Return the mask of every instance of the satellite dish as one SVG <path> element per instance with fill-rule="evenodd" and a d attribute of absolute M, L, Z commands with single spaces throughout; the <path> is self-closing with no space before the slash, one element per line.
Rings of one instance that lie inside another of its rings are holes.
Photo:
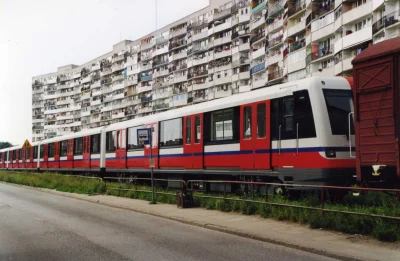
<path fill-rule="evenodd" d="M 282 68 L 283 66 L 283 62 L 281 59 L 278 63 L 278 67 Z"/>

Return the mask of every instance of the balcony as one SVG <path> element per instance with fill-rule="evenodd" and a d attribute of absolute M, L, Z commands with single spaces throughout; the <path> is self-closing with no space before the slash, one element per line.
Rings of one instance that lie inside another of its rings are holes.
<path fill-rule="evenodd" d="M 207 56 L 202 57 L 204 58 L 197 59 L 193 59 L 193 63 L 192 61 L 193 66 L 195 66 L 209 62 L 208 61 Z"/>
<path fill-rule="evenodd" d="M 152 64 L 151 63 L 144 65 L 140 66 L 140 72 L 147 71 L 147 70 L 151 70 L 152 68 Z"/>
<path fill-rule="evenodd" d="M 268 66 L 279 62 L 279 61 L 283 61 L 283 57 L 282 53 L 276 53 L 275 55 L 268 57 Z"/>
<path fill-rule="evenodd" d="M 152 41 L 145 43 L 147 42 L 142 42 L 141 46 L 140 47 L 142 51 L 145 50 L 152 48 L 155 44 L 155 41 L 154 41 L 150 40 Z"/>
<path fill-rule="evenodd" d="M 96 82 L 90 85 L 90 87 L 91 89 L 96 88 L 101 86 L 101 82 L 100 81 L 96 81 Z"/>
<path fill-rule="evenodd" d="M 175 83 L 179 83 L 182 82 L 187 81 L 187 75 L 182 75 L 184 76 L 179 76 L 174 78 L 173 82 Z"/>
<path fill-rule="evenodd" d="M 193 72 L 188 74 L 188 79 L 190 79 L 198 77 L 207 76 L 208 72 L 207 70 L 195 70 L 197 71 L 193 71 Z"/>
<path fill-rule="evenodd" d="M 368 41 L 372 39 L 372 31 L 371 26 L 369 26 L 363 29 L 347 35 L 342 38 L 343 40 L 343 49 L 348 48 L 354 45 Z"/>
<path fill-rule="evenodd" d="M 308 55 L 311 56 L 311 61 L 314 61 L 319 60 L 325 57 L 329 57 L 329 56 L 333 55 L 334 49 L 334 45 L 332 45 L 326 48 L 322 48 Z"/>
<path fill-rule="evenodd" d="M 231 56 L 232 53 L 230 49 L 228 50 L 222 50 L 224 51 L 214 53 L 214 59 L 219 59 L 224 57 Z"/>
<path fill-rule="evenodd" d="M 163 91 L 165 92 L 158 93 L 151 95 L 153 96 L 153 100 L 164 99 L 168 98 L 173 94 L 169 91 Z"/>
<path fill-rule="evenodd" d="M 315 42 L 320 39 L 328 36 L 333 34 L 334 32 L 334 22 L 332 22 L 324 26 L 320 26 L 319 29 L 316 30 L 312 32 L 312 41 Z M 315 28 L 314 25 L 314 23 L 321 21 L 322 19 L 320 20 L 316 20 L 312 22 L 311 28 Z"/>
<path fill-rule="evenodd" d="M 148 102 L 152 101 L 152 96 L 148 96 L 150 97 L 143 97 L 139 100 L 143 103 L 144 102 Z"/>
<path fill-rule="evenodd" d="M 278 14 L 279 11 L 283 10 L 283 8 L 285 4 L 286 1 L 282 0 L 278 2 L 277 2 L 271 7 L 269 8 L 268 12 L 270 17 L 273 17 Z"/>
<path fill-rule="evenodd" d="M 208 36 L 210 36 L 214 34 L 214 27 L 210 28 L 208 30 Z"/>
<path fill-rule="evenodd" d="M 299 22 L 294 25 L 290 26 L 288 30 L 288 36 L 291 36 L 300 32 L 306 29 L 306 22 L 304 18 L 303 20 Z"/>
<path fill-rule="evenodd" d="M 288 10 L 288 16 L 290 17 L 298 13 L 303 10 L 305 10 L 306 6 L 306 2 L 305 1 L 301 1 L 297 3 L 294 6 Z"/>
<path fill-rule="evenodd" d="M 209 47 L 210 46 L 204 46 L 196 45 L 194 46 L 193 47 L 192 52 L 193 54 L 198 52 L 207 51 Z M 209 44 L 212 43 L 211 47 L 213 47 L 213 43 L 214 42 L 210 41 Z"/>
<path fill-rule="evenodd" d="M 90 102 L 90 105 L 93 106 L 100 105 L 102 103 L 101 100 L 102 99 L 96 99 L 98 100 L 94 100 Z"/>
<path fill-rule="evenodd" d="M 239 80 L 243 80 L 250 79 L 250 71 L 247 71 L 239 73 Z"/>
<path fill-rule="evenodd" d="M 281 77 L 282 79 L 284 75 L 283 74 L 283 70 L 279 70 L 268 74 L 268 82 L 269 82 L 281 79 Z"/>
<path fill-rule="evenodd" d="M 257 7 L 252 8 L 252 13 L 254 13 L 260 10 L 265 6 L 267 1 L 265 1 L 261 3 L 256 6 Z"/>
<path fill-rule="evenodd" d="M 185 40 L 179 40 L 181 41 L 176 41 L 172 42 L 169 46 L 169 51 L 179 48 L 180 48 L 187 45 L 187 41 Z"/>
<path fill-rule="evenodd" d="M 250 44 L 251 45 L 252 45 L 257 42 L 261 40 L 261 39 L 265 39 L 265 33 L 264 31 L 261 33 L 259 33 L 251 37 Z"/>
<path fill-rule="evenodd" d="M 159 45 L 160 45 L 167 42 L 169 39 L 168 37 L 162 36 L 160 38 L 159 36 L 156 40 L 156 44 Z"/>
<path fill-rule="evenodd" d="M 109 105 L 105 106 L 101 109 L 101 112 L 105 112 L 110 111 L 114 108 L 113 107 L 110 103 Z"/>
<path fill-rule="evenodd" d="M 152 90 L 152 86 L 151 85 L 149 86 L 143 86 L 137 87 L 137 91 L 138 95 L 140 93 L 147 92 Z"/>
<path fill-rule="evenodd" d="M 268 33 L 272 33 L 277 30 L 281 28 L 282 26 L 283 28 L 283 23 L 284 19 L 275 19 L 274 22 L 268 25 Z"/>
<path fill-rule="evenodd" d="M 169 104 L 165 103 L 161 103 L 163 104 L 158 104 L 154 105 L 153 109 L 154 108 L 156 110 L 160 110 L 169 109 Z"/>
<path fill-rule="evenodd" d="M 172 32 L 171 34 L 171 38 L 180 36 L 187 33 L 187 27 L 183 27 L 183 28 L 178 29 Z"/>
<path fill-rule="evenodd" d="M 74 100 L 72 99 L 67 99 L 63 100 L 60 100 L 55 103 L 58 105 L 64 105 L 73 103 Z"/>
<path fill-rule="evenodd" d="M 256 89 L 262 87 L 264 87 L 266 84 L 267 79 L 261 79 L 263 78 L 255 80 L 252 83 L 252 89 Z"/>
<path fill-rule="evenodd" d="M 264 26 L 265 24 L 265 18 L 262 14 L 257 20 L 253 20 L 251 24 L 251 30 L 253 30 L 259 27 L 260 26 Z"/>
<path fill-rule="evenodd" d="M 306 68 L 306 63 L 305 59 L 300 59 L 302 60 L 299 60 L 290 64 L 288 64 L 288 73 L 290 73 L 301 70 Z M 305 49 L 304 52 L 305 54 Z"/>
<path fill-rule="evenodd" d="M 116 75 L 112 77 L 112 82 L 114 82 L 124 80 L 124 75 Z"/>
<path fill-rule="evenodd" d="M 76 79 L 81 77 L 81 72 L 77 72 L 72 75 L 72 79 Z"/>
<path fill-rule="evenodd" d="M 172 55 L 172 61 L 179 60 L 177 59 L 182 59 L 187 57 L 187 52 L 185 51 L 183 51 Z"/>
<path fill-rule="evenodd" d="M 112 73 L 113 71 L 109 68 L 105 69 L 104 68 L 100 74 L 101 77 L 106 76 Z"/>
<path fill-rule="evenodd" d="M 125 117 L 125 112 L 123 111 L 119 111 L 121 112 L 114 112 L 112 115 L 112 119 L 116 119 Z"/>
<path fill-rule="evenodd" d="M 168 49 L 168 45 L 163 46 L 165 47 L 160 48 L 155 51 L 155 56 L 167 53 L 169 51 Z"/>
<path fill-rule="evenodd" d="M 348 71 L 353 69 L 352 62 L 352 61 L 355 57 L 356 56 L 351 56 L 351 57 L 344 59 L 342 63 L 343 69 L 343 71 Z"/>
<path fill-rule="evenodd" d="M 114 91 L 122 89 L 124 89 L 124 85 L 126 85 L 122 82 L 118 84 L 113 84 L 112 89 Z"/>
<path fill-rule="evenodd" d="M 260 57 L 265 55 L 265 51 L 264 47 L 262 47 L 252 53 L 252 59 L 254 60 Z"/>
<path fill-rule="evenodd" d="M 228 97 L 232 95 L 232 89 L 230 88 L 226 89 L 228 90 L 223 90 L 215 91 L 214 94 L 214 98 L 216 99 L 221 98 Z"/>
<path fill-rule="evenodd" d="M 203 39 L 208 37 L 208 32 L 209 31 L 205 30 L 201 32 L 192 36 L 192 41 L 195 41 Z"/>
<path fill-rule="evenodd" d="M 291 44 L 289 48 L 290 52 L 293 52 L 298 50 L 306 46 L 306 42 L 305 39 L 301 39 L 303 40 L 300 40 Z"/>
<path fill-rule="evenodd" d="M 93 71 L 100 70 L 101 66 L 100 64 L 96 64 L 92 66 L 91 70 Z"/>
<path fill-rule="evenodd" d="M 145 53 L 141 55 L 141 60 L 143 61 L 148 60 L 153 58 L 153 52 L 147 52 L 149 53 Z"/>
<path fill-rule="evenodd" d="M 82 100 L 90 99 L 91 95 L 91 93 L 89 92 L 85 93 L 83 93 L 81 97 L 81 101 Z"/>
<path fill-rule="evenodd" d="M 115 101 L 113 100 L 123 99 L 124 97 L 124 93 L 122 92 L 123 93 L 115 94 L 114 93 L 112 100 Z"/>
<path fill-rule="evenodd" d="M 320 17 L 333 10 L 334 10 L 335 6 L 335 1 L 331 1 L 329 6 L 320 7 L 312 11 L 312 19 L 316 19 Z"/>
<path fill-rule="evenodd" d="M 330 67 L 320 69 L 312 72 L 311 75 L 312 76 L 330 76 L 334 75 L 335 71 L 334 66 L 330 66 Z"/>
<path fill-rule="evenodd" d="M 216 77 L 214 77 L 214 86 L 224 84 L 231 83 L 231 76 L 221 76 L 220 78 Z"/>
<path fill-rule="evenodd" d="M 275 47 L 283 43 L 283 35 L 281 35 L 277 37 L 272 39 L 269 39 L 269 45 L 268 43 L 269 49 L 270 49 Z"/>
<path fill-rule="evenodd" d="M 215 12 L 213 16 L 213 19 L 216 20 L 220 19 L 224 17 L 232 15 L 231 14 L 231 8 L 227 8 L 227 9 L 219 11 L 220 12 Z"/>
<path fill-rule="evenodd" d="M 375 34 L 385 27 L 389 27 L 399 22 L 400 20 L 400 10 L 398 10 L 394 12 L 384 16 L 380 19 L 375 22 L 372 26 L 373 35 L 374 34 Z"/>
<path fill-rule="evenodd" d="M 124 68 L 124 64 L 115 64 L 111 67 L 111 71 L 113 72 L 117 71 L 125 69 Z"/>
<path fill-rule="evenodd" d="M 154 72 L 153 75 L 154 78 L 159 77 L 160 77 L 164 76 L 169 75 L 169 70 L 165 69 L 167 70 L 158 71 Z"/>
<path fill-rule="evenodd" d="M 214 39 L 213 46 L 215 47 L 221 45 L 226 44 L 231 42 L 231 36 L 225 36 L 220 38 Z M 210 46 L 209 47 L 210 49 Z"/>
<path fill-rule="evenodd" d="M 239 51 L 246 51 L 250 49 L 250 44 L 248 41 L 247 43 L 243 43 L 239 44 Z"/>
<path fill-rule="evenodd" d="M 372 13 L 372 0 L 369 0 L 369 1 L 356 8 L 354 8 L 347 12 L 343 13 L 342 18 L 343 25 L 345 25 L 361 18 L 362 17 L 369 15 Z"/>
<path fill-rule="evenodd" d="M 151 81 L 152 79 L 152 75 L 144 75 L 146 76 L 141 76 L 139 79 L 140 83 L 141 82 Z"/>
<path fill-rule="evenodd" d="M 192 89 L 193 91 L 202 90 L 208 88 L 208 86 L 206 82 L 202 83 L 194 84 L 192 85 Z"/>
<path fill-rule="evenodd" d="M 251 74 L 254 74 L 262 71 L 265 70 L 265 62 L 263 62 L 251 68 Z"/>

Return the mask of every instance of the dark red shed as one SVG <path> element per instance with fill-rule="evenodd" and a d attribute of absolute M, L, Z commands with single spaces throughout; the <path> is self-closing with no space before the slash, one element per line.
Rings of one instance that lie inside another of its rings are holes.
<path fill-rule="evenodd" d="M 352 61 L 353 65 L 355 117 L 356 146 L 357 168 L 357 177 L 359 181 L 376 182 L 380 182 L 384 181 L 390 184 L 399 184 L 400 176 L 399 146 L 400 128 L 400 70 L 399 66 L 400 52 L 400 37 L 384 41 L 375 45 L 370 46 L 360 54 Z"/>

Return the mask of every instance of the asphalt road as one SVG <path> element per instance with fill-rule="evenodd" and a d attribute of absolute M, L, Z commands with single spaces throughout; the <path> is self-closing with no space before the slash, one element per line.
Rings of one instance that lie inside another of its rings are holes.
<path fill-rule="evenodd" d="M 98 261 L 103 260 L 203 260 L 260 260 L 267 261 L 278 260 L 282 261 L 289 260 L 303 261 L 324 260 L 335 260 L 332 259 L 288 248 L 200 228 L 130 211 L 113 208 L 24 188 L 4 184 L 0 183 L 0 261 L 16 260 L 20 261 L 29 260 L 83 260 L 87 261 L 94 260 Z"/>

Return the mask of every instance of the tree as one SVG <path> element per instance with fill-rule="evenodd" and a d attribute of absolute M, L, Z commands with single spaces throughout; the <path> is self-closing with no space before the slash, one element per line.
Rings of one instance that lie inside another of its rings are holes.
<path fill-rule="evenodd" d="M 9 142 L 0 142 L 0 149 L 8 148 L 14 146 Z"/>

